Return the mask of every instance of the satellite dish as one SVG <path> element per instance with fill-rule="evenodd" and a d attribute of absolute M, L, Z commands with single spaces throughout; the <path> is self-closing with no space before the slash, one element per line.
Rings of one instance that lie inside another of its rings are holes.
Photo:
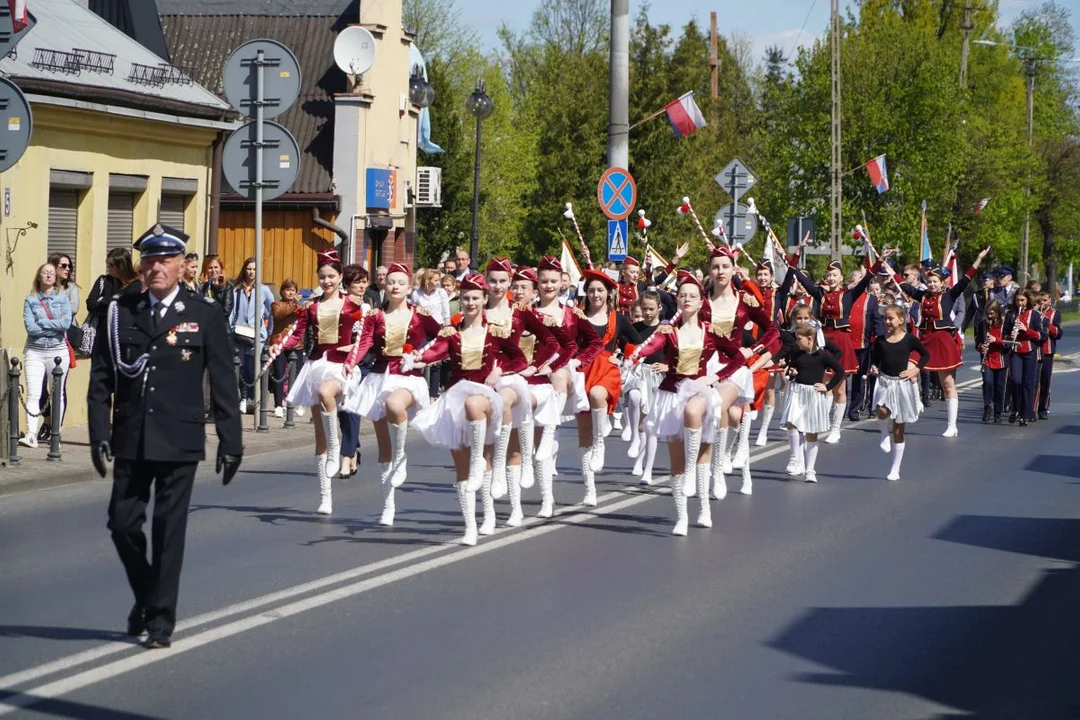
<path fill-rule="evenodd" d="M 334 58 L 336 66 L 348 75 L 361 75 L 373 67 L 376 59 L 377 50 L 375 38 L 368 30 L 362 27 L 354 26 L 347 28 L 340 33 L 334 43 Z"/>

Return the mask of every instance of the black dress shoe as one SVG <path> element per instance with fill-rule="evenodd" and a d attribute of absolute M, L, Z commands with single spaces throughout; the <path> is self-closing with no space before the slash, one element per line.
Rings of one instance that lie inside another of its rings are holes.
<path fill-rule="evenodd" d="M 144 610 L 140 605 L 135 605 L 129 614 L 127 621 L 127 628 L 126 632 L 128 636 L 137 637 L 143 634 L 147 629 Z"/>
<path fill-rule="evenodd" d="M 857 411 L 853 411 L 848 413 L 848 417 L 849 421 L 856 422 L 860 420 L 860 413 Z"/>
<path fill-rule="evenodd" d="M 1048 411 L 1040 411 L 1038 414 L 1038 419 L 1041 420 L 1047 420 L 1048 418 Z"/>
<path fill-rule="evenodd" d="M 1002 418 L 1000 413 L 995 413 L 993 422 L 996 424 L 1000 424 L 1002 422 Z"/>
<path fill-rule="evenodd" d="M 1018 413 L 1014 412 L 1012 412 L 1009 416 L 1009 423 L 1012 424 L 1016 423 L 1016 422 L 1018 418 Z"/>
<path fill-rule="evenodd" d="M 992 412 L 992 406 L 988 405 L 984 407 L 984 411 L 982 419 L 983 423 L 987 423 L 991 420 Z"/>
<path fill-rule="evenodd" d="M 144 647 L 148 649 L 162 649 L 171 647 L 171 637 L 163 631 L 157 630 L 151 630 L 147 639 L 144 643 Z"/>
<path fill-rule="evenodd" d="M 39 429 L 37 437 L 39 443 L 48 443 L 51 439 L 51 429 L 49 423 L 44 423 Z"/>
<path fill-rule="evenodd" d="M 1028 425 L 1028 420 L 1024 419 L 1020 419 L 1019 424 L 1020 427 L 1024 427 Z"/>

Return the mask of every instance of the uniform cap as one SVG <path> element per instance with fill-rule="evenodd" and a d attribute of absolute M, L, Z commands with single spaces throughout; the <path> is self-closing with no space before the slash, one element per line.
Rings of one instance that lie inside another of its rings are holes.
<path fill-rule="evenodd" d="M 485 269 L 485 273 L 496 272 L 502 272 L 513 273 L 513 267 L 509 259 L 504 257 L 490 259 Z"/>
<path fill-rule="evenodd" d="M 538 271 L 551 270 L 562 272 L 563 270 L 562 266 L 559 260 L 554 257 L 549 255 L 543 256 L 538 264 Z"/>
<path fill-rule="evenodd" d="M 139 251 L 142 257 L 158 257 L 180 255 L 186 253 L 186 244 L 189 238 L 187 234 L 180 230 L 159 223 L 139 237 L 134 244 L 134 248 Z"/>
<path fill-rule="evenodd" d="M 470 273 L 460 281 L 460 291 L 463 293 L 467 291 L 478 290 L 486 293 L 488 289 L 487 283 L 483 276 L 477 273 Z"/>
<path fill-rule="evenodd" d="M 609 276 L 605 272 L 593 269 L 587 269 L 583 271 L 583 279 L 586 286 L 592 281 L 600 281 L 609 291 L 614 290 L 617 286 L 616 282 Z"/>

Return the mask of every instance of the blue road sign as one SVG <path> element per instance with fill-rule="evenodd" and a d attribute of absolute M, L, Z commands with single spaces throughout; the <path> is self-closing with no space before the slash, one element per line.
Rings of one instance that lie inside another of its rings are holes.
<path fill-rule="evenodd" d="M 633 178 L 626 169 L 614 167 L 604 172 L 598 185 L 597 195 L 600 206 L 605 215 L 611 220 L 621 220 L 627 218 L 632 212 L 636 203 L 636 184 Z"/>
<path fill-rule="evenodd" d="M 608 240 L 607 245 L 608 251 L 607 255 L 609 261 L 617 262 L 621 262 L 625 260 L 627 256 L 627 241 L 628 223 L 626 219 L 620 220 L 608 220 Z"/>

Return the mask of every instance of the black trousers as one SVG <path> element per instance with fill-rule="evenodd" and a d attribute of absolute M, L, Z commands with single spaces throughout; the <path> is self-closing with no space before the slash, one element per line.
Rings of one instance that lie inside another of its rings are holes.
<path fill-rule="evenodd" d="M 108 511 L 108 527 L 126 573 L 137 604 L 145 609 L 147 624 L 151 630 L 171 634 L 175 626 L 180 574 L 183 560 L 188 511 L 197 463 L 183 462 L 138 461 L 117 459 L 114 464 L 112 493 Z M 151 556 L 147 560 L 147 540 L 143 530 L 152 487 L 154 491 Z"/>
<path fill-rule="evenodd" d="M 850 376 L 851 382 L 850 394 L 848 404 L 848 414 L 858 414 L 862 407 L 864 401 L 868 397 L 869 389 L 868 377 L 870 364 L 870 348 L 854 350 L 858 363 L 858 371 Z"/>
<path fill-rule="evenodd" d="M 995 415 L 1002 415 L 1006 389 L 1006 379 L 1007 369 L 991 369 L 984 366 L 981 371 L 982 377 L 983 402 L 985 406 L 993 406 Z"/>
<path fill-rule="evenodd" d="M 1032 351 L 1024 354 L 1014 353 L 1010 359 L 1010 378 L 1013 389 L 1013 411 L 1019 414 L 1020 419 L 1031 420 L 1036 420 L 1036 395 L 1038 379 L 1037 352 Z"/>
<path fill-rule="evenodd" d="M 1045 355 L 1039 363 L 1038 409 L 1039 413 L 1048 413 L 1050 405 L 1050 395 L 1052 374 L 1054 361 L 1052 355 Z"/>

